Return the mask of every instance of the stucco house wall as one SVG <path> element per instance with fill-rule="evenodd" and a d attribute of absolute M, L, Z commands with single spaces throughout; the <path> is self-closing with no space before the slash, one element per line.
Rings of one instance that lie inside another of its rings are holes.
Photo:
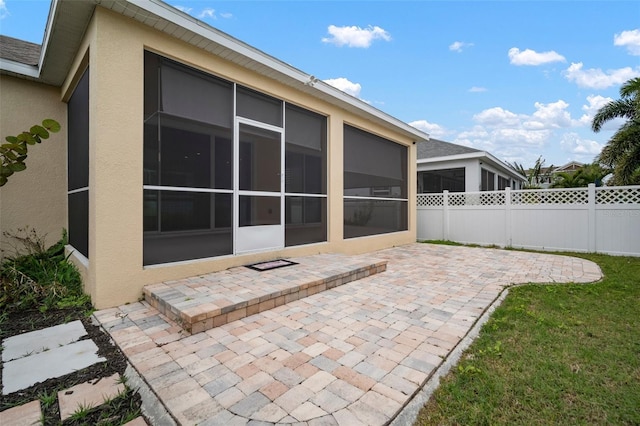
<path fill-rule="evenodd" d="M 60 88 L 46 88 L 48 102 L 37 112 L 66 123 L 66 106 L 85 70 L 89 67 L 89 204 L 88 259 L 69 246 L 71 257 L 83 274 L 85 287 L 97 309 L 139 300 L 144 285 L 191 276 L 274 258 L 298 256 L 327 252 L 359 253 L 416 241 L 416 181 L 416 150 L 414 142 L 416 138 L 426 140 L 427 136 L 394 130 L 393 126 L 357 115 L 328 101 L 323 100 L 249 70 L 118 13 L 96 6 L 66 78 Z M 323 242 L 243 255 L 233 255 L 148 266 L 143 266 L 143 160 L 144 54 L 145 50 L 327 116 L 327 241 Z M 343 239 L 344 168 L 343 145 L 343 125 L 350 125 L 407 147 L 408 225 L 406 231 L 349 239 Z M 13 216 L 31 216 L 30 211 L 46 211 L 51 205 L 53 215 L 47 223 L 33 225 L 56 231 L 67 223 L 66 149 L 61 149 L 53 157 L 42 151 L 49 164 L 47 169 L 37 167 L 35 160 L 27 184 L 33 186 L 46 177 L 49 198 L 36 198 L 17 209 Z M 3 89 L 2 118 L 10 106 Z M 14 77 L 2 77 L 11 80 L 17 91 L 14 96 L 20 96 L 19 82 Z M 23 114 L 31 121 L 33 109 L 25 104 Z M 66 133 L 57 134 L 61 148 L 66 147 Z M 2 208 L 16 198 L 13 193 L 5 199 L 3 192 Z M 56 169 L 54 178 L 49 179 L 45 170 Z M 25 87 L 41 87 L 35 83 L 24 83 Z M 23 191 L 23 185 L 16 185 L 15 191 Z"/>
<path fill-rule="evenodd" d="M 59 88 L 6 75 L 0 75 L 0 136 L 3 144 L 6 136 L 15 136 L 48 118 L 55 119 L 63 125 L 60 132 L 51 134 L 50 138 L 37 145 L 29 146 L 26 170 L 13 174 L 4 186 L 0 187 L 0 233 L 13 233 L 20 228 L 34 228 L 40 236 L 46 236 L 45 241 L 49 246 L 59 240 L 67 219 L 66 190 L 66 154 L 67 156 L 66 105 L 61 101 Z M 4 237 L 0 237 L 2 248 L 11 251 L 10 242 Z"/>

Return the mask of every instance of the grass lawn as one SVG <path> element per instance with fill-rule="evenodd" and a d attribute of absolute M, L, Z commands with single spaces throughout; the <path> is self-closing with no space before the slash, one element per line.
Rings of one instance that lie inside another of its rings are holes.
<path fill-rule="evenodd" d="M 459 363 L 441 382 L 440 386 L 420 412 L 416 425 L 481 424 L 571 425 L 584 424 L 640 424 L 640 258 L 618 257 L 604 255 L 567 253 L 573 256 L 589 259 L 599 264 L 606 278 L 595 284 L 528 285 L 512 288 L 504 301 L 483 327 L 479 337 L 464 354 Z"/>

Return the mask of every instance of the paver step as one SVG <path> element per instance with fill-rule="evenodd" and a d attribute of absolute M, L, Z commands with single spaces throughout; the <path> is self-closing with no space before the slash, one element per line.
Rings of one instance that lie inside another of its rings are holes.
<path fill-rule="evenodd" d="M 256 271 L 243 266 L 190 278 L 145 286 L 143 291 L 145 300 L 157 310 L 180 325 L 189 333 L 197 333 L 321 292 L 386 270 L 387 261 L 372 258 L 356 257 L 337 254 L 320 254 L 292 259 L 297 264 L 281 268 L 264 271 Z"/>

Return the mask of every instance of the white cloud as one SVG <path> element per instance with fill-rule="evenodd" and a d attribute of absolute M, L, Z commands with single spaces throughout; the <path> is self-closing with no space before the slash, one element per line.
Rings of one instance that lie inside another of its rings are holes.
<path fill-rule="evenodd" d="M 602 142 L 589 139 L 590 130 L 583 129 L 591 121 L 586 119 L 572 119 L 568 102 L 561 99 L 551 103 L 535 102 L 532 111 L 521 113 L 516 113 L 502 107 L 494 107 L 483 110 L 472 116 L 475 123 L 473 128 L 458 132 L 447 130 L 449 138 L 444 140 L 490 152 L 497 157 L 508 162 L 516 161 L 525 165 L 532 165 L 542 152 L 548 164 L 558 161 L 557 152 L 571 153 L 571 159 L 590 163 L 604 146 Z M 601 106 L 611 99 L 600 96 L 590 95 L 582 107 L 583 114 L 590 116 Z M 580 136 L 576 131 L 585 131 L 587 135 Z"/>
<path fill-rule="evenodd" d="M 500 107 L 492 107 L 494 108 L 487 109 L 473 116 L 473 120 L 483 125 L 495 126 L 497 125 L 506 126 L 517 126 L 520 122 L 519 116 L 511 112 Z"/>
<path fill-rule="evenodd" d="M 619 34 L 614 34 L 614 46 L 625 46 L 630 54 L 636 56 L 640 56 L 640 29 L 636 29 L 634 30 L 624 31 Z"/>
<path fill-rule="evenodd" d="M 509 49 L 508 54 L 511 64 L 520 66 L 523 65 L 535 66 L 555 62 L 566 62 L 565 57 L 554 51 L 543 52 L 539 53 L 530 49 L 526 49 L 522 51 L 514 46 L 513 48 Z"/>
<path fill-rule="evenodd" d="M 172 7 L 174 7 L 179 10 L 183 12 L 188 14 L 193 10 L 191 7 L 187 7 L 179 5 L 176 5 Z"/>
<path fill-rule="evenodd" d="M 608 97 L 604 97 L 600 95 L 588 95 L 587 100 L 588 104 L 583 105 L 581 109 L 585 112 L 578 121 L 579 124 L 586 126 L 590 126 L 594 115 L 600 108 L 613 100 L 612 98 Z"/>
<path fill-rule="evenodd" d="M 525 128 L 549 129 L 550 128 L 564 128 L 573 126 L 570 114 L 567 109 L 570 105 L 562 100 L 558 100 L 557 102 L 546 104 L 538 102 L 534 104 L 536 110 L 532 115 L 530 120 L 524 123 Z M 534 127 L 528 127 L 533 123 Z"/>
<path fill-rule="evenodd" d="M 632 78 L 640 76 L 640 66 L 635 68 L 627 67 L 618 69 L 603 71 L 599 68 L 583 69 L 583 63 L 572 63 L 564 73 L 565 78 L 570 81 L 575 83 L 580 87 L 596 89 L 604 89 L 616 85 L 620 85 Z"/>
<path fill-rule="evenodd" d="M 600 153 L 604 145 L 593 140 L 581 138 L 578 134 L 572 132 L 568 133 L 565 133 L 562 138 L 560 143 L 563 151 L 568 152 L 579 158 L 579 160 L 590 162 L 592 161 L 594 157 Z"/>
<path fill-rule="evenodd" d="M 342 77 L 341 78 L 322 80 L 326 83 L 348 94 L 359 98 L 362 87 L 359 83 L 354 83 L 347 79 Z"/>
<path fill-rule="evenodd" d="M 450 45 L 449 46 L 449 50 L 454 51 L 459 53 L 462 52 L 463 48 L 469 47 L 473 46 L 473 43 L 469 43 L 458 41 L 456 41 Z"/>
<path fill-rule="evenodd" d="M 408 123 L 408 124 L 413 127 L 417 129 L 427 133 L 432 137 L 438 139 L 443 137 L 449 133 L 445 128 L 437 124 L 429 122 L 425 120 L 418 120 Z"/>
<path fill-rule="evenodd" d="M 491 135 L 485 127 L 477 125 L 470 130 L 460 132 L 454 140 L 453 143 L 487 151 L 491 151 L 494 150 L 495 146 L 491 140 Z"/>
<path fill-rule="evenodd" d="M 224 12 L 225 13 L 220 13 L 220 15 L 222 18 L 229 19 L 233 17 L 233 14 L 232 13 Z"/>
<path fill-rule="evenodd" d="M 327 30 L 331 37 L 323 38 L 321 42 L 330 43 L 340 47 L 345 45 L 349 47 L 368 48 L 374 40 L 380 39 L 386 41 L 390 41 L 391 37 L 389 33 L 383 29 L 377 26 L 369 26 L 366 28 L 362 28 L 355 26 L 348 26 L 338 27 L 334 25 L 330 25 Z"/>
<path fill-rule="evenodd" d="M 5 0 L 0 0 L 0 19 L 4 19 L 6 17 L 10 15 L 10 14 L 6 6 Z"/>
<path fill-rule="evenodd" d="M 215 11 L 215 9 L 209 8 L 205 8 L 199 13 L 197 17 L 200 19 L 210 18 L 211 19 L 217 19 Z"/>
<path fill-rule="evenodd" d="M 468 91 L 473 93 L 477 93 L 484 92 L 488 91 L 488 89 L 483 87 L 472 86 Z"/>

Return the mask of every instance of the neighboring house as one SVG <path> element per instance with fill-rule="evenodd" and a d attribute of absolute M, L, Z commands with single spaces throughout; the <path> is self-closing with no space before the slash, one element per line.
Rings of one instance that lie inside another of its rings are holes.
<path fill-rule="evenodd" d="M 14 135 L 49 117 L 61 122 L 64 130 L 29 151 L 28 170 L 15 174 L 1 190 L 1 231 L 29 225 L 55 239 L 63 227 L 68 229 L 71 258 L 80 268 L 86 289 L 98 309 L 138 300 L 144 285 L 220 270 L 263 260 L 328 252 L 358 253 L 416 241 L 416 143 L 428 140 L 428 135 L 387 114 L 158 0 L 53 0 L 42 47 L 6 37 L 0 39 L 0 135 Z"/>
<path fill-rule="evenodd" d="M 570 162 L 558 167 L 551 166 L 547 167 L 542 167 L 540 171 L 539 175 L 534 178 L 532 184 L 544 189 L 549 188 L 553 184 L 556 177 L 559 173 L 573 173 L 579 169 L 585 166 L 585 164 L 577 161 L 572 161 Z M 533 173 L 532 168 L 526 171 L 528 174 Z"/>
<path fill-rule="evenodd" d="M 519 190 L 526 179 L 505 163 L 498 159 L 488 152 L 431 138 L 430 140 L 418 143 L 417 155 L 418 193 L 439 193 L 445 190 L 452 192 L 468 192 L 502 190 L 508 187 Z"/>
<path fill-rule="evenodd" d="M 580 169 L 585 166 L 585 164 L 577 161 L 572 161 L 564 165 L 554 168 L 551 172 L 551 173 L 556 174 L 564 172 L 565 173 L 571 173 L 576 171 Z"/>

